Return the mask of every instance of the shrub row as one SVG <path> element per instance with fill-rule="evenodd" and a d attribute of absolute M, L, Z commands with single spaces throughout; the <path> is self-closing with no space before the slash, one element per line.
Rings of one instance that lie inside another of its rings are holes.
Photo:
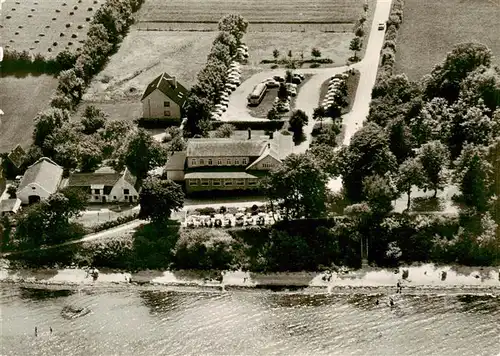
<path fill-rule="evenodd" d="M 396 42 L 398 31 L 403 20 L 403 14 L 404 0 L 394 0 L 389 19 L 387 22 L 385 37 L 383 47 L 381 54 L 381 60 L 377 77 L 377 81 L 382 80 L 392 75 L 394 69 L 396 50 Z"/>
<path fill-rule="evenodd" d="M 310 58 L 312 59 L 299 60 L 295 60 L 296 65 L 301 66 L 306 63 L 328 64 L 334 63 L 333 62 L 333 60 L 329 58 Z M 290 60 L 284 59 L 264 59 L 259 63 L 264 64 L 288 64 Z"/>
<path fill-rule="evenodd" d="M 236 130 L 246 130 L 250 128 L 252 130 L 260 130 L 273 131 L 280 130 L 284 127 L 285 121 L 283 120 L 275 120 L 271 121 L 231 121 L 227 122 L 217 121 L 212 122 L 212 129 L 216 129 L 224 124 L 229 124 L 235 126 Z"/>
<path fill-rule="evenodd" d="M 211 50 L 207 58 L 206 66 L 198 73 L 196 84 L 192 87 L 188 95 L 186 108 L 184 113 L 188 119 L 185 129 L 186 136 L 193 136 L 197 134 L 206 134 L 206 123 L 209 119 L 214 107 L 220 100 L 220 96 L 224 90 L 227 79 L 227 73 L 231 62 L 237 55 L 237 50 L 248 25 L 248 22 L 238 15 L 227 15 L 219 21 L 219 33 L 213 42 Z"/>
<path fill-rule="evenodd" d="M 47 58 L 40 53 L 33 55 L 26 51 L 7 50 L 4 51 L 3 61 L 0 64 L 2 74 L 7 75 L 12 74 L 16 75 L 21 74 L 56 74 L 63 70 L 70 69 L 76 61 L 77 55 L 65 50 L 61 52 L 54 58 Z"/>
<path fill-rule="evenodd" d="M 89 232 L 92 233 L 96 233 L 105 230 L 130 222 L 138 218 L 138 213 L 134 213 L 134 214 L 126 216 L 121 216 L 114 220 L 107 221 L 91 227 Z"/>

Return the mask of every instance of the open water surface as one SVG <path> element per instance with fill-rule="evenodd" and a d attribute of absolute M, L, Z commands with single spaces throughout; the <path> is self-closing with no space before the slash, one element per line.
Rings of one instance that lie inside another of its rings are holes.
<path fill-rule="evenodd" d="M 307 294 L 299 292 L 273 292 L 265 290 L 206 291 L 202 290 L 184 291 L 154 291 L 135 288 L 110 290 L 86 289 L 80 291 L 36 289 L 4 284 L 0 286 L 1 319 L 0 317 L 0 355 L 255 355 L 472 355 L 500 355 L 500 296 L 412 295 L 394 295 L 395 306 L 391 309 L 387 295 L 363 295 Z M 90 308 L 93 313 L 71 320 L 63 319 L 61 309 L 67 305 Z M 38 337 L 34 335 L 34 326 L 38 326 Z"/>

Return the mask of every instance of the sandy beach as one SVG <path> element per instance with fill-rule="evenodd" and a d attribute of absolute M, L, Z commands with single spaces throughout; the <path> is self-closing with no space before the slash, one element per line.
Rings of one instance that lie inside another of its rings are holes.
<path fill-rule="evenodd" d="M 120 272 L 102 269 L 96 281 L 89 276 L 86 270 L 76 268 L 35 270 L 21 269 L 10 269 L 5 261 L 0 271 L 0 282 L 48 286 L 62 286 L 72 288 L 130 287 L 137 286 L 158 288 L 162 286 L 179 287 L 211 288 L 223 290 L 251 288 L 289 290 L 305 289 L 318 292 L 341 293 L 354 290 L 360 293 L 371 293 L 382 292 L 397 293 L 397 283 L 401 285 L 403 293 L 422 293 L 428 291 L 441 291 L 453 293 L 465 293 L 476 292 L 500 294 L 500 267 L 489 267 L 479 268 L 459 266 L 436 266 L 430 263 L 418 266 L 402 267 L 390 270 L 369 268 L 345 272 L 333 272 L 253 273 L 241 271 L 221 272 L 222 278 L 208 278 L 206 272 L 200 271 L 141 271 L 136 273 Z"/>

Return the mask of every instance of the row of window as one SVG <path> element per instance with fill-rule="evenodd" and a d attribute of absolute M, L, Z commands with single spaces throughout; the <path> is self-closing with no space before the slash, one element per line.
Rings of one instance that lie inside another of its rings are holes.
<path fill-rule="evenodd" d="M 94 194 L 101 194 L 101 189 L 94 189 Z M 130 193 L 129 189 L 123 189 L 124 193 L 124 195 L 129 195 Z"/>
<path fill-rule="evenodd" d="M 102 198 L 102 196 L 94 196 L 94 200 L 99 200 L 99 202 Z M 135 200 L 137 199 L 137 195 L 134 195 L 133 198 Z M 115 200 L 118 198 L 115 196 L 113 196 L 113 200 Z M 127 196 L 124 197 L 126 201 L 128 198 Z"/>
<path fill-rule="evenodd" d="M 223 179 L 225 180 L 219 179 L 200 179 L 202 180 L 194 179 L 189 179 L 189 185 L 192 186 L 199 186 L 197 185 L 206 186 L 223 186 L 221 185 L 228 186 L 244 186 L 245 184 L 245 180 L 243 179 Z M 247 185 L 249 186 L 253 186 L 257 185 L 257 179 L 247 180 Z"/>
<path fill-rule="evenodd" d="M 198 165 L 201 166 L 207 165 L 210 166 L 214 165 L 215 160 L 216 161 L 216 165 L 220 166 L 224 164 L 229 165 L 240 165 L 240 159 L 238 158 L 228 158 L 224 159 L 220 158 L 216 160 L 210 158 L 206 159 L 200 158 L 201 159 L 192 158 L 191 161 L 191 165 L 194 166 Z M 247 161 L 248 162 L 247 158 L 242 158 L 241 161 L 241 165 L 247 165 Z"/>

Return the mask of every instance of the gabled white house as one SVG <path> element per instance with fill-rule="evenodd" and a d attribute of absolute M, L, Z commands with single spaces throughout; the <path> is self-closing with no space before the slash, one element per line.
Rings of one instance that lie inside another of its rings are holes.
<path fill-rule="evenodd" d="M 138 193 L 135 186 L 137 179 L 126 169 L 122 172 L 117 172 L 109 167 L 103 167 L 91 173 L 74 173 L 69 176 L 67 187 L 77 187 L 83 189 L 88 195 L 89 202 L 99 203 L 116 202 L 137 202 L 138 198 Z"/>
<path fill-rule="evenodd" d="M 48 198 L 52 194 L 56 192 L 62 179 L 63 172 L 63 168 L 47 157 L 42 157 L 27 169 L 22 178 L 17 191 L 17 197 L 21 200 L 22 204 L 31 204 Z"/>
<path fill-rule="evenodd" d="M 187 98 L 188 90 L 178 82 L 176 78 L 164 73 L 162 73 L 151 82 L 146 89 L 141 99 L 143 110 L 143 118 L 148 118 L 152 119 L 165 118 L 180 119 L 182 115 L 182 111 Z"/>

